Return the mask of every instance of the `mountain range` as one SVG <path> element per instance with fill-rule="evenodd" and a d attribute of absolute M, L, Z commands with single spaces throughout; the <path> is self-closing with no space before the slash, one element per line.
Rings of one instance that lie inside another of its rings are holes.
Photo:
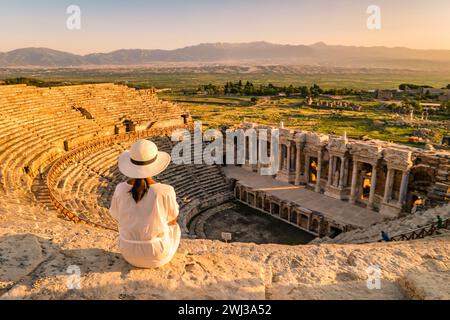
<path fill-rule="evenodd" d="M 46 48 L 24 48 L 6 52 L 0 52 L 0 67 L 71 67 L 94 66 L 135 66 L 159 63 L 204 63 L 245 64 L 254 64 L 303 65 L 354 68 L 376 68 L 426 70 L 450 70 L 450 50 L 423 50 L 398 47 L 393 48 L 385 47 L 365 47 L 330 45 L 321 42 L 311 45 L 283 45 L 264 42 L 252 42 L 250 43 L 214 43 L 202 44 L 171 50 L 123 49 L 107 53 L 96 53 L 84 55 L 79 55 Z"/>

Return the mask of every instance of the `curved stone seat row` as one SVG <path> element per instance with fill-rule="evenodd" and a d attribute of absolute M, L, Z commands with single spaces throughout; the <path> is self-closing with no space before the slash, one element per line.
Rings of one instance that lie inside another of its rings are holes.
<path fill-rule="evenodd" d="M 125 86 L 110 84 L 97 84 L 93 85 L 85 85 L 44 88 L 22 85 L 0 85 L 0 191 L 9 193 L 29 188 L 34 177 L 58 157 L 66 151 L 82 144 L 104 136 L 127 131 L 140 130 L 153 126 L 170 126 L 183 124 L 186 120 L 186 111 L 174 104 L 159 100 L 151 90 L 135 90 Z"/>
<path fill-rule="evenodd" d="M 116 225 L 108 213 L 111 199 L 116 185 L 126 179 L 118 170 L 117 165 L 118 156 L 136 140 L 142 138 L 148 138 L 157 144 L 159 149 L 170 153 L 173 145 L 167 134 L 171 129 L 156 129 L 113 136 L 99 140 L 67 153 L 54 164 L 48 173 L 48 184 L 52 200 L 57 208 L 68 218 L 75 222 L 83 222 L 110 229 L 116 229 Z M 167 169 L 156 178 L 160 182 L 172 185 L 176 191 L 180 208 L 180 223 L 183 228 L 184 233 L 188 233 L 186 226 L 190 219 L 199 212 L 231 199 L 233 196 L 219 167 L 204 165 L 176 165 L 172 163 Z"/>

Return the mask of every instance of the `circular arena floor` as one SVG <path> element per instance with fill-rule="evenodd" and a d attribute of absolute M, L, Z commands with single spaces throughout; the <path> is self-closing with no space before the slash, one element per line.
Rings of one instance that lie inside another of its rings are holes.
<path fill-rule="evenodd" d="M 204 231 L 206 238 L 216 240 L 221 239 L 221 232 L 228 232 L 232 233 L 232 242 L 238 242 L 262 244 L 274 243 L 291 245 L 306 244 L 316 237 L 304 231 L 259 211 L 239 203 L 235 202 L 235 206 L 213 215 L 207 219 L 204 224 Z"/>

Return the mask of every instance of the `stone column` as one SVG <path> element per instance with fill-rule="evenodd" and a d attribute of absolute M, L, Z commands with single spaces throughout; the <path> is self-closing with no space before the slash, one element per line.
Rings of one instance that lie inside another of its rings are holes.
<path fill-rule="evenodd" d="M 295 181 L 295 185 L 300 185 L 301 169 L 301 156 L 300 143 L 297 143 L 296 146 L 296 172 Z"/>
<path fill-rule="evenodd" d="M 391 199 L 393 183 L 394 169 L 388 169 L 386 180 L 384 197 L 383 202 L 388 204 Z"/>
<path fill-rule="evenodd" d="M 318 153 L 317 174 L 317 178 L 316 176 L 317 182 L 316 180 L 315 192 L 320 192 L 321 173 L 322 167 L 322 150 L 319 150 Z"/>
<path fill-rule="evenodd" d="M 357 187 L 358 175 L 357 177 L 358 171 L 358 165 L 359 165 L 358 161 L 355 161 L 354 159 L 353 166 L 352 179 L 351 188 L 351 192 L 349 201 L 352 205 L 353 204 L 356 202 L 356 195 Z"/>
<path fill-rule="evenodd" d="M 344 180 L 345 175 L 344 170 L 345 172 L 345 161 L 346 161 L 345 157 L 341 157 L 341 164 L 339 182 L 339 188 L 341 189 L 345 187 Z"/>
<path fill-rule="evenodd" d="M 334 158 L 335 158 L 334 156 L 330 154 L 329 157 L 329 163 L 328 180 L 327 185 L 330 186 L 333 184 L 333 183 L 332 178 L 333 180 L 334 166 L 334 162 L 335 164 Z"/>
<path fill-rule="evenodd" d="M 368 207 L 369 209 L 373 209 L 374 207 L 374 199 L 376 186 L 377 180 L 377 166 L 375 163 L 372 168 L 371 185 L 371 187 L 369 197 Z"/>
<path fill-rule="evenodd" d="M 284 163 L 282 157 L 283 159 L 283 144 L 281 143 L 279 144 L 278 153 L 278 168 L 279 166 L 278 170 L 281 171 L 283 169 Z"/>
<path fill-rule="evenodd" d="M 290 142 L 288 141 L 286 145 L 287 150 L 286 161 L 286 166 L 285 168 L 288 174 L 290 173 L 290 167 L 291 151 Z"/>
<path fill-rule="evenodd" d="M 406 201 L 407 190 L 409 181 L 409 170 L 405 170 L 407 171 L 403 171 L 401 185 L 400 190 L 398 206 L 399 204 L 402 208 Z"/>

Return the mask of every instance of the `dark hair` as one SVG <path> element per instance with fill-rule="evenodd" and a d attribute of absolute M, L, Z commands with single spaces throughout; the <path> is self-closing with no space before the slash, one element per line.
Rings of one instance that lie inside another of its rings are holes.
<path fill-rule="evenodd" d="M 145 195 L 150 187 L 150 184 L 147 179 L 134 179 L 133 186 L 130 192 L 132 196 L 136 203 L 138 203 Z"/>

